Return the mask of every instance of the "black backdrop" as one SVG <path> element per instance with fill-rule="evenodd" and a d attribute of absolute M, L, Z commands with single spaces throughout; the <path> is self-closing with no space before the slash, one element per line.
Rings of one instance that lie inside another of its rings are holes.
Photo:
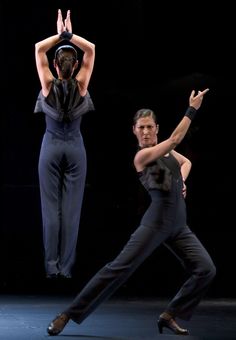
<path fill-rule="evenodd" d="M 197 117 L 185 139 L 178 149 L 191 159 L 193 168 L 187 183 L 188 193 L 187 201 L 189 224 L 205 245 L 214 259 L 218 273 L 209 295 L 224 297 L 235 296 L 234 261 L 235 236 L 234 205 L 234 184 L 233 145 L 235 98 L 234 80 L 235 76 L 235 49 L 233 9 L 225 2 L 222 6 L 199 1 L 193 5 L 168 1 L 162 4 L 147 0 L 117 1 L 42 1 L 26 5 L 21 3 L 1 2 L 1 74 L 3 78 L 1 85 L 1 264 L 1 289 L 15 291 L 22 287 L 39 287 L 43 274 L 43 260 L 42 235 L 37 166 L 40 145 L 44 129 L 44 117 L 33 114 L 34 105 L 40 86 L 34 62 L 34 43 L 56 32 L 57 9 L 61 8 L 64 14 L 71 8 L 73 31 L 96 43 L 96 56 L 95 67 L 89 89 L 97 110 L 84 117 L 82 128 L 88 155 L 88 172 L 78 245 L 78 256 L 74 275 L 82 285 L 97 269 L 116 255 L 137 225 L 148 199 L 140 187 L 133 168 L 132 161 L 136 146 L 131 127 L 134 112 L 141 107 L 150 107 L 158 113 L 160 125 L 160 138 L 166 138 L 187 108 L 189 95 L 192 89 L 210 88 Z M 182 278 L 182 269 L 170 253 L 161 247 L 143 264 L 124 287 L 130 293 L 146 292 L 162 296 L 175 289 Z"/>

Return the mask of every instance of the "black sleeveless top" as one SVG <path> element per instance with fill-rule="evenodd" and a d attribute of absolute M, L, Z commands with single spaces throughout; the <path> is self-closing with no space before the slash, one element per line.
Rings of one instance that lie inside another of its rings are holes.
<path fill-rule="evenodd" d="M 85 113 L 89 111 L 95 110 L 94 105 L 90 96 L 89 91 L 83 98 L 79 93 L 77 80 L 73 79 L 65 80 L 61 80 L 54 78 L 52 86 L 49 93 L 47 97 L 44 97 L 41 90 L 38 96 L 35 107 L 34 113 L 42 112 L 49 116 L 53 119 L 60 122 L 65 121 L 72 121 L 76 119 Z"/>
<path fill-rule="evenodd" d="M 176 179 L 181 178 L 180 166 L 178 162 L 174 156 L 170 152 L 168 156 L 162 157 L 151 163 L 147 165 L 145 169 L 138 173 L 140 181 L 147 191 L 155 189 L 166 191 L 171 191 L 172 178 Z"/>

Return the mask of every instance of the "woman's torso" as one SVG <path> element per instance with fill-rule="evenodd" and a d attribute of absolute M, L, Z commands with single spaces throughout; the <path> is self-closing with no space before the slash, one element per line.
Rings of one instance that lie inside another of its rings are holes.
<path fill-rule="evenodd" d="M 186 224 L 186 207 L 183 192 L 183 183 L 179 163 L 171 153 L 166 156 L 161 158 L 149 165 L 139 174 L 139 178 L 142 184 L 148 192 L 151 198 L 151 202 L 142 219 L 141 223 L 152 227 L 170 232 Z"/>

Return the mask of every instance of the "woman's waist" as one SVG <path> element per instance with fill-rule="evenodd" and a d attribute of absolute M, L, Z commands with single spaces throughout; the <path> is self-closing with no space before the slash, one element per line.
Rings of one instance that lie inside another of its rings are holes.
<path fill-rule="evenodd" d="M 152 189 L 148 190 L 148 192 L 151 198 L 151 201 L 156 202 L 162 201 L 165 202 L 174 202 L 174 204 L 179 203 L 179 201 L 180 201 L 184 200 L 182 188 L 182 186 L 180 186 L 178 187 L 173 188 L 169 191 L 167 191 L 159 189 Z"/>
<path fill-rule="evenodd" d="M 80 130 L 76 129 L 66 129 L 54 128 L 46 127 L 46 133 L 49 134 L 54 138 L 62 139 L 65 140 L 81 138 L 82 137 L 81 132 Z"/>

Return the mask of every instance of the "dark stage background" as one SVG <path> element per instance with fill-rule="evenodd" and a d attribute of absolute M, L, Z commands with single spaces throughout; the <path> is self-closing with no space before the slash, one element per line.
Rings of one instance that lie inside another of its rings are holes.
<path fill-rule="evenodd" d="M 159 2 L 144 0 L 118 1 L 35 1 L 28 5 L 6 1 L 1 1 L 1 74 L 3 78 L 1 85 L 1 272 L 0 277 L 1 291 L 27 291 L 41 289 L 44 276 L 41 219 L 37 166 L 40 145 L 44 130 L 44 117 L 33 114 L 34 104 L 40 88 L 34 60 L 34 43 L 56 33 L 57 9 L 71 9 L 73 31 L 96 43 L 96 56 L 95 67 L 89 89 L 97 110 L 85 116 L 82 127 L 88 158 L 88 174 L 78 244 L 78 256 L 74 273 L 77 284 L 82 286 L 94 272 L 117 254 L 137 225 L 149 199 L 140 187 L 132 165 L 136 144 L 132 131 L 132 118 L 135 111 L 142 107 L 150 107 L 158 113 L 160 125 L 160 139 L 167 137 L 185 112 L 191 90 L 211 88 L 187 136 L 177 150 L 189 157 L 194 165 L 187 182 L 188 188 L 187 202 L 189 223 L 213 257 L 218 270 L 216 278 L 208 296 L 235 297 L 235 223 L 234 214 L 235 172 L 233 147 L 235 100 L 235 43 L 234 12 L 231 6 L 225 2 L 219 5 L 203 2 Z M 122 288 L 121 292 L 132 294 L 151 294 L 162 296 L 173 294 L 183 278 L 183 273 L 179 264 L 168 251 L 161 247 L 145 262 Z"/>

